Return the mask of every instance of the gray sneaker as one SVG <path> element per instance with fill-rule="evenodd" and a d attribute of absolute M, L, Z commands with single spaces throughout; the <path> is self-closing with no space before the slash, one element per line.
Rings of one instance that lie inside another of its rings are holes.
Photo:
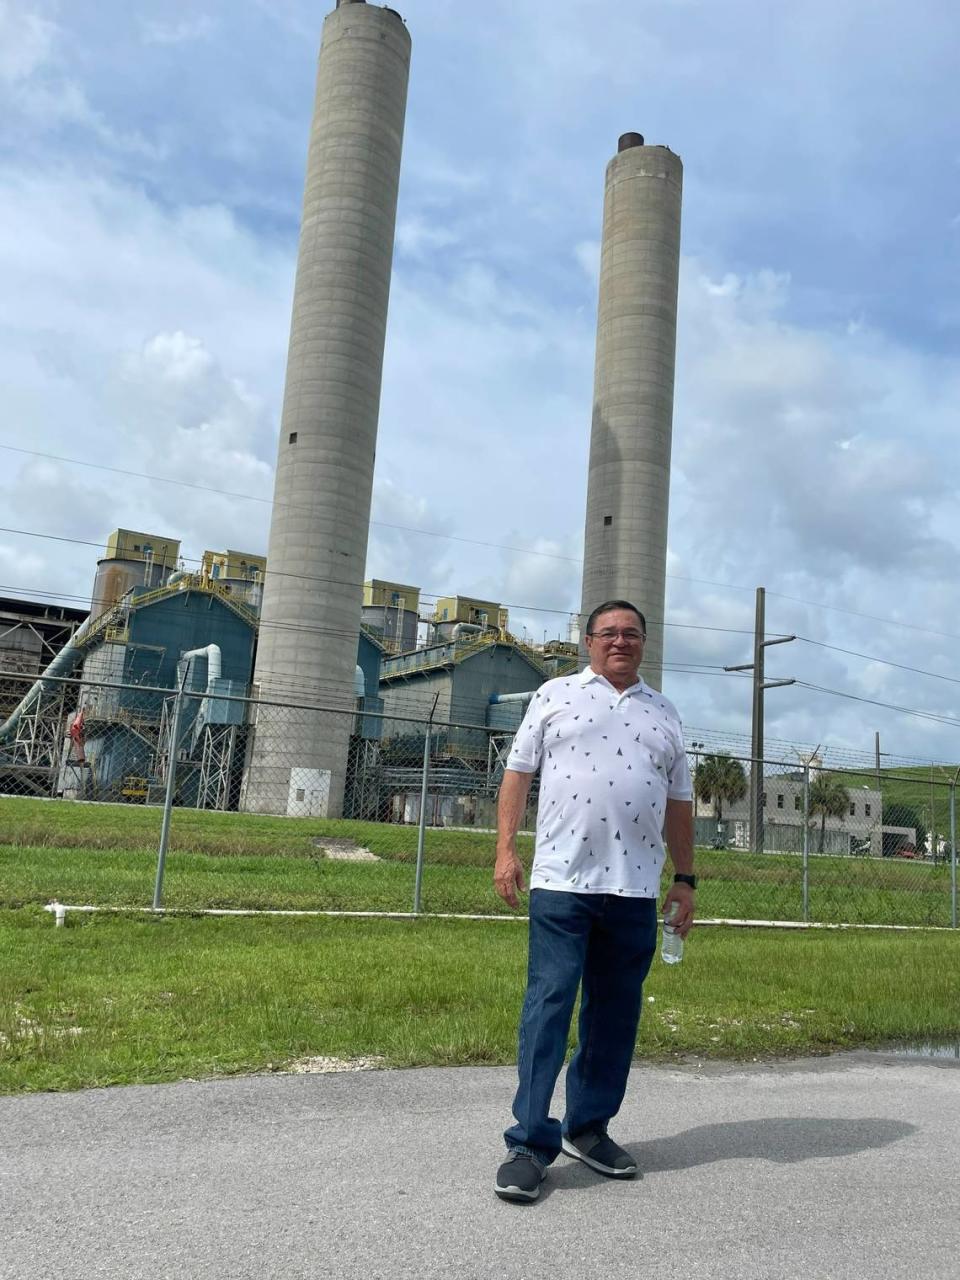
<path fill-rule="evenodd" d="M 638 1169 L 634 1159 L 603 1132 L 587 1130 L 573 1137 L 563 1136 L 562 1141 L 562 1150 L 567 1155 L 580 1160 L 593 1169 L 607 1176 L 619 1178 L 631 1178 L 637 1175 Z"/>
<path fill-rule="evenodd" d="M 540 1186 L 546 1175 L 545 1166 L 533 1156 L 521 1151 L 511 1151 L 498 1170 L 495 1185 L 495 1194 L 502 1199 L 513 1201 L 533 1201 L 540 1195 Z"/>

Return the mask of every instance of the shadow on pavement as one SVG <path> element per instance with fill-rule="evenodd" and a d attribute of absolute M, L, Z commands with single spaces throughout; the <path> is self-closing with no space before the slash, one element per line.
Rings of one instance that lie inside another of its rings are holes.
<path fill-rule="evenodd" d="M 770 1118 L 699 1126 L 670 1137 L 643 1143 L 623 1143 L 637 1160 L 640 1172 L 636 1181 L 647 1175 L 684 1170 L 729 1159 L 767 1160 L 781 1164 L 797 1163 L 805 1160 L 842 1157 L 889 1145 L 919 1131 L 916 1125 L 880 1118 Z M 561 1157 L 550 1169 L 540 1200 L 547 1199 L 553 1190 L 585 1185 L 603 1179 L 580 1162 Z"/>
<path fill-rule="evenodd" d="M 760 1159 L 782 1164 L 796 1163 L 804 1160 L 841 1157 L 888 1145 L 917 1131 L 916 1126 L 899 1121 L 880 1118 L 771 1118 L 699 1126 L 670 1137 L 643 1143 L 626 1144 L 643 1171 L 648 1174 L 687 1169 L 727 1159 Z"/>

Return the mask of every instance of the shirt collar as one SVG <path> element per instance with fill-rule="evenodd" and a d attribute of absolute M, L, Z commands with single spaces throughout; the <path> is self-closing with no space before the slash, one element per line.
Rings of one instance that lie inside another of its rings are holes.
<path fill-rule="evenodd" d="M 638 676 L 638 682 L 621 693 L 613 687 L 607 679 L 595 671 L 591 666 L 587 666 L 579 674 L 579 681 L 582 688 L 595 680 L 599 680 L 619 697 L 628 694 L 647 693 L 649 692 L 642 678 Z"/>

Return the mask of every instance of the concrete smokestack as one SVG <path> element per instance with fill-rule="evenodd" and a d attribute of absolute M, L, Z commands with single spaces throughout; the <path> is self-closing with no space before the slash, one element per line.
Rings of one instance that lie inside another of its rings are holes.
<path fill-rule="evenodd" d="M 324 21 L 311 130 L 259 644 L 255 673 L 264 700 L 310 701 L 352 709 L 368 533 L 411 42 L 403 21 L 393 10 L 352 0 L 341 0 Z M 326 812 L 336 816 L 341 810 L 351 717 L 311 717 L 272 710 L 259 716 L 245 780 L 244 807 L 253 811 L 297 813 L 291 770 L 309 780 L 311 797 L 329 785 Z"/>
<path fill-rule="evenodd" d="M 582 630 L 592 608 L 610 598 L 631 599 L 648 617 L 648 637 L 642 675 L 655 688 L 661 687 L 664 599 L 676 333 L 682 181 L 681 159 L 665 147 L 645 145 L 642 134 L 626 133 L 606 171 L 593 412 L 590 450 L 582 598 Z"/>

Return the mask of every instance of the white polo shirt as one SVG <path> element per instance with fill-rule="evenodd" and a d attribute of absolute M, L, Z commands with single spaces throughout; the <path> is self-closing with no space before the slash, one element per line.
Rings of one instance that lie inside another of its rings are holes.
<path fill-rule="evenodd" d="M 692 800 L 692 785 L 678 714 L 670 700 L 641 681 L 621 693 L 589 667 L 580 673 L 547 681 L 535 694 L 513 743 L 506 768 L 529 774 L 541 769 L 536 845 L 530 887 L 584 893 L 605 893 L 657 898 L 665 853 L 662 832 L 667 799 Z"/>

